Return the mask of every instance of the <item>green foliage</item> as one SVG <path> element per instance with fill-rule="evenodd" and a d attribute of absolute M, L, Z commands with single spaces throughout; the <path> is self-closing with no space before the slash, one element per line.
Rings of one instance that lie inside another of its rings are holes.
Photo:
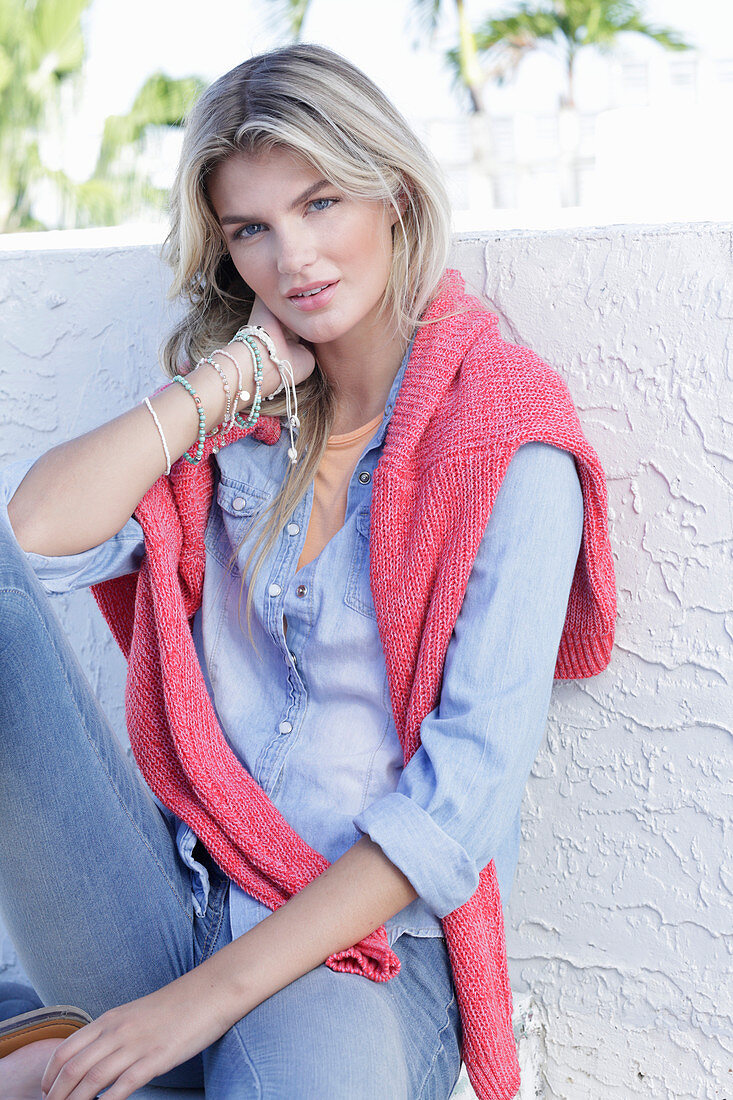
<path fill-rule="evenodd" d="M 141 149 L 150 126 L 178 126 L 204 84 L 194 76 L 176 81 L 159 72 L 148 79 L 138 93 L 130 113 L 108 119 L 95 171 L 90 179 L 78 184 L 61 171 L 49 169 L 42 157 L 43 137 L 59 126 L 62 88 L 79 85 L 85 53 L 82 19 L 92 0 L 0 0 L 0 232 L 44 228 L 33 211 L 40 187 L 52 188 L 60 203 L 60 227 L 114 224 L 133 209 L 162 209 L 164 194 L 129 168 L 129 151 Z"/>
<path fill-rule="evenodd" d="M 285 27 L 290 38 L 294 41 L 300 41 L 304 21 L 310 5 L 310 0 L 269 0 L 272 11 L 272 25 Z"/>
<path fill-rule="evenodd" d="M 485 20 L 475 32 L 476 47 L 483 60 L 487 77 L 501 81 L 514 71 L 523 57 L 530 51 L 543 46 L 563 51 L 568 77 L 567 103 L 572 103 L 572 70 L 575 57 L 580 49 L 591 46 L 608 53 L 616 44 L 621 34 L 632 33 L 643 35 L 669 50 L 685 50 L 691 47 L 674 30 L 653 25 L 644 20 L 641 6 L 631 0 L 549 0 L 544 4 L 533 6 L 526 2 L 520 3 L 514 11 L 501 17 Z M 459 59 L 454 49 L 447 56 L 455 72 L 459 73 Z"/>
<path fill-rule="evenodd" d="M 39 153 L 39 140 L 53 106 L 57 104 L 61 86 L 79 73 L 84 55 L 81 17 L 91 0 L 0 0 L 0 225 L 7 229 L 26 228 L 37 223 L 31 212 L 32 193 L 35 185 L 45 174 Z"/>
<path fill-rule="evenodd" d="M 441 0 L 413 0 L 412 7 L 423 30 L 432 36 L 435 32 L 438 26 L 443 6 Z"/>
<path fill-rule="evenodd" d="M 195 77 L 173 79 L 160 72 L 149 76 L 138 93 L 128 114 L 109 116 L 106 121 L 95 176 L 103 175 L 108 170 L 120 152 L 129 146 L 140 146 L 149 126 L 180 127 L 188 111 L 205 86 L 201 80 Z"/>

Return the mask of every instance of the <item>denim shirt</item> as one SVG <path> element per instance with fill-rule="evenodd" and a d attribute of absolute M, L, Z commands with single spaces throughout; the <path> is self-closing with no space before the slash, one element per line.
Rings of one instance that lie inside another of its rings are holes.
<path fill-rule="evenodd" d="M 258 529 L 246 537 L 230 570 L 230 556 L 281 485 L 287 462 L 288 432 L 272 447 L 248 437 L 219 451 L 214 496 L 205 535 L 206 564 L 202 604 L 193 621 L 194 640 L 209 692 L 229 746 L 289 823 L 307 843 L 332 863 L 366 833 L 413 884 L 419 897 L 385 923 L 390 945 L 402 934 L 441 936 L 440 918 L 463 904 L 476 890 L 480 870 L 493 858 L 503 904 L 507 903 L 517 863 L 522 795 L 545 730 L 557 653 L 582 534 L 583 495 L 572 454 L 542 442 L 527 442 L 512 456 L 477 554 L 447 654 L 439 703 L 421 724 L 421 745 L 406 766 L 392 715 L 386 670 L 369 583 L 369 515 L 372 481 L 410 349 L 389 393 L 381 425 L 363 451 L 349 483 L 345 523 L 314 560 L 298 570 L 313 498 L 312 483 L 267 557 L 254 583 L 250 643 L 240 574 Z M 48 592 L 65 592 L 138 569 L 144 550 L 141 527 L 132 517 L 117 535 L 81 554 L 57 557 L 26 554 Z M 190 827 L 161 806 L 172 825 L 181 859 L 190 868 L 194 909 L 205 913 L 210 886 L 207 868 L 193 855 L 197 838 Z M 233 939 L 258 924 L 271 910 L 231 882 L 230 915 Z M 0 500 L 5 506 L 34 460 L 27 460 L 0 471 Z"/>

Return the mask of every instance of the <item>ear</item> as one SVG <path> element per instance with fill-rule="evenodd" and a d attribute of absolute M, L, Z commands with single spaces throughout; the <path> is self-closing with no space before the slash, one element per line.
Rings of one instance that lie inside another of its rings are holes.
<path fill-rule="evenodd" d="M 409 204 L 410 198 L 409 194 L 406 188 L 403 186 L 398 194 L 396 202 L 400 217 L 404 214 Z M 394 206 L 391 209 L 391 225 L 394 226 L 398 220 L 398 214 Z"/>

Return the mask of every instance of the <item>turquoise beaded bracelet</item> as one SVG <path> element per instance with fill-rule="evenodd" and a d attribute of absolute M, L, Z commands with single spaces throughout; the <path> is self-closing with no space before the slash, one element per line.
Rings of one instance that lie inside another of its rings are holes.
<path fill-rule="evenodd" d="M 260 417 L 261 403 L 261 384 L 263 376 L 261 355 L 253 337 L 249 335 L 241 335 L 237 332 L 231 342 L 239 341 L 245 344 L 248 348 L 252 357 L 254 372 L 255 392 L 252 407 L 246 422 L 239 413 L 235 414 L 235 422 L 244 429 L 253 429 Z"/>
<path fill-rule="evenodd" d="M 201 399 L 189 382 L 182 375 L 178 374 L 174 376 L 173 381 L 181 384 L 192 397 L 197 407 L 199 421 L 198 440 L 198 447 L 195 455 L 192 459 L 188 453 L 184 453 L 183 458 L 191 464 L 196 465 L 200 462 L 203 455 L 205 440 L 205 413 Z"/>

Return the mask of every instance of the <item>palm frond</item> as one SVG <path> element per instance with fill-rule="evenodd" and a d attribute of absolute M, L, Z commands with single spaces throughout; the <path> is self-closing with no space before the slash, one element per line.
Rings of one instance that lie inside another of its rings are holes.
<path fill-rule="evenodd" d="M 144 83 L 137 94 L 130 111 L 125 115 L 109 116 L 105 123 L 102 142 L 94 176 L 98 178 L 103 176 L 120 152 L 128 146 L 139 144 L 149 126 L 181 126 L 188 111 L 205 87 L 204 81 L 196 77 L 173 79 L 160 72 L 150 76 Z"/>
<path fill-rule="evenodd" d="M 435 33 L 440 19 L 441 11 L 441 0 L 412 0 L 410 7 L 419 28 L 425 34 L 431 36 Z"/>
<path fill-rule="evenodd" d="M 310 0 L 267 0 L 268 6 L 271 10 L 268 22 L 271 28 L 276 31 L 284 30 L 292 41 L 299 41 L 302 34 L 303 24 L 309 10 Z"/>
<path fill-rule="evenodd" d="M 522 5 L 516 14 L 484 21 L 475 32 L 476 48 L 484 54 L 500 43 L 508 43 L 515 48 L 523 48 L 540 40 L 553 39 L 558 32 L 558 19 L 553 12 L 542 10 L 531 11 L 527 5 Z"/>

